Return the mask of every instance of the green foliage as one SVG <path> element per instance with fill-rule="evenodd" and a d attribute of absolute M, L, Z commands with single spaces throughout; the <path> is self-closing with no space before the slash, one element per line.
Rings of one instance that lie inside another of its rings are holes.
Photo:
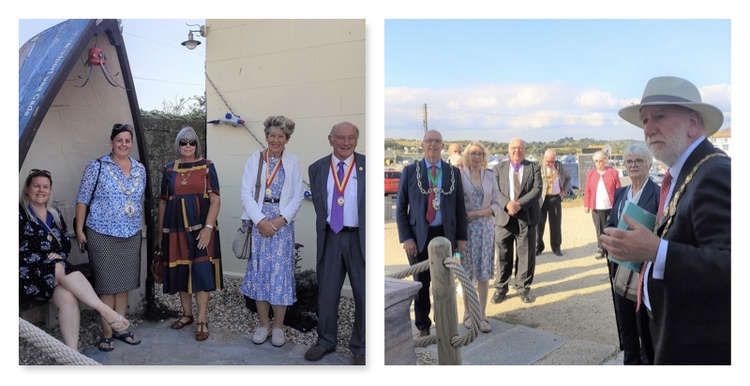
<path fill-rule="evenodd" d="M 195 95 L 191 97 L 177 97 L 173 100 L 166 100 L 162 101 L 162 108 L 148 111 L 140 109 L 141 116 L 146 117 L 160 119 L 178 119 L 191 120 L 206 119 L 206 97 L 204 92 L 204 95 Z"/>

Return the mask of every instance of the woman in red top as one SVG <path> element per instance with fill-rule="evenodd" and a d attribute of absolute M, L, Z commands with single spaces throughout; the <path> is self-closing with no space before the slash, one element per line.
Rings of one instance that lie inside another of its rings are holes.
<path fill-rule="evenodd" d="M 614 196 L 615 190 L 621 187 L 620 181 L 617 171 L 608 165 L 608 157 L 604 152 L 598 151 L 592 156 L 596 167 L 588 172 L 586 182 L 584 194 L 584 204 L 586 213 L 591 212 L 596 232 L 597 239 L 598 253 L 595 257 L 599 259 L 603 258 L 606 254 L 600 243 L 599 238 L 606 226 L 608 217 L 614 201 Z"/>

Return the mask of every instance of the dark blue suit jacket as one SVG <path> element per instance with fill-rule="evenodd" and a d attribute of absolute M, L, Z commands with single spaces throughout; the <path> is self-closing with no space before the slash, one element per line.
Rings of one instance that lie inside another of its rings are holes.
<path fill-rule="evenodd" d="M 421 193 L 418 187 L 416 177 L 416 162 L 409 165 L 403 169 L 399 186 L 396 219 L 400 242 L 402 243 L 409 239 L 415 240 L 418 252 L 423 251 L 426 246 L 429 225 L 425 218 L 428 196 Z M 444 235 L 451 243 L 454 250 L 457 246 L 456 240 L 467 240 L 467 218 L 464 201 L 463 186 L 459 169 L 442 161 L 442 191 L 449 191 L 453 182 L 453 193 L 440 195 L 440 206 Z M 419 160 L 422 187 L 426 190 L 429 186 L 426 164 L 423 160 Z M 454 181 L 451 182 L 451 169 Z"/>
<path fill-rule="evenodd" d="M 660 188 L 649 177 L 642 188 L 643 190 L 638 202 L 638 206 L 651 213 L 656 215 L 658 211 Z M 614 197 L 615 197 L 613 206 L 609 217 L 607 227 L 616 227 L 619 222 L 619 218 L 622 211 L 627 200 L 627 191 L 630 186 L 627 186 L 616 189 Z"/>

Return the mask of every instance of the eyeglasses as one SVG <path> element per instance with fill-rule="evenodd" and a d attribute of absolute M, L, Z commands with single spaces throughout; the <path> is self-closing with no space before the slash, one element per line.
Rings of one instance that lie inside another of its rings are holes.
<path fill-rule="evenodd" d="M 35 176 L 40 176 L 51 177 L 51 175 L 50 171 L 42 169 L 31 169 L 29 173 L 30 175 Z"/>
<path fill-rule="evenodd" d="M 197 140 L 193 140 L 189 141 L 181 140 L 179 143 L 180 146 L 185 146 L 189 145 L 195 147 L 197 146 Z"/>
<path fill-rule="evenodd" d="M 628 166 L 638 165 L 639 166 L 643 165 L 645 162 L 645 160 L 638 158 L 636 159 L 629 159 L 625 161 L 625 164 Z"/>

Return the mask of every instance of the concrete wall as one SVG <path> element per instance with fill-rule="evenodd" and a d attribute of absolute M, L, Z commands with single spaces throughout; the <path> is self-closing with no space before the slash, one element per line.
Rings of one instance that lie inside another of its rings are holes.
<path fill-rule="evenodd" d="M 244 165 L 251 153 L 265 146 L 262 122 L 268 115 L 284 115 L 296 121 L 296 128 L 285 150 L 297 155 L 304 171 L 304 181 L 308 182 L 307 169 L 310 164 L 331 151 L 327 136 L 333 124 L 345 120 L 352 122 L 360 128 L 360 135 L 357 151 L 365 153 L 365 20 L 208 20 L 206 22 L 206 72 L 234 111 L 247 121 L 247 125 L 262 142 L 262 146 L 255 142 L 245 128 L 211 124 L 207 126 L 208 157 L 215 162 L 221 185 L 222 206 L 218 221 L 222 235 L 221 245 L 224 258 L 224 270 L 227 275 L 244 275 L 246 263 L 235 259 L 231 252 L 231 237 L 240 223 L 241 207 L 239 193 Z M 305 199 L 296 219 L 296 240 L 304 245 L 303 268 L 315 268 L 315 251 L 314 212 L 311 201 Z M 207 120 L 217 119 L 228 111 L 217 91 L 206 81 Z"/>
<path fill-rule="evenodd" d="M 113 123 L 133 123 L 125 89 L 110 86 L 99 68 L 95 68 L 87 85 L 83 88 L 77 87 L 83 84 L 88 68 L 79 60 L 75 66 L 67 78 L 44 118 L 30 147 L 25 160 L 19 172 L 19 198 L 29 170 L 34 168 L 51 170 L 53 186 L 52 204 L 60 209 L 67 223 L 69 232 L 73 232 L 72 222 L 77 194 L 83 170 L 88 161 L 111 151 L 110 133 Z M 113 74 L 121 72 L 115 48 L 110 45 L 106 37 L 91 40 L 84 52 L 95 45 L 102 49 L 107 59 L 107 66 Z M 144 227 L 143 231 L 142 254 L 141 288 L 130 292 L 129 303 L 131 311 L 141 306 L 145 291 L 146 243 Z M 70 260 L 75 263 L 88 261 L 88 257 L 80 253 L 77 246 L 73 246 Z M 138 146 L 134 140 L 131 154 L 134 158 L 139 159 Z M 116 76 L 116 80 L 122 85 L 122 76 Z"/>

